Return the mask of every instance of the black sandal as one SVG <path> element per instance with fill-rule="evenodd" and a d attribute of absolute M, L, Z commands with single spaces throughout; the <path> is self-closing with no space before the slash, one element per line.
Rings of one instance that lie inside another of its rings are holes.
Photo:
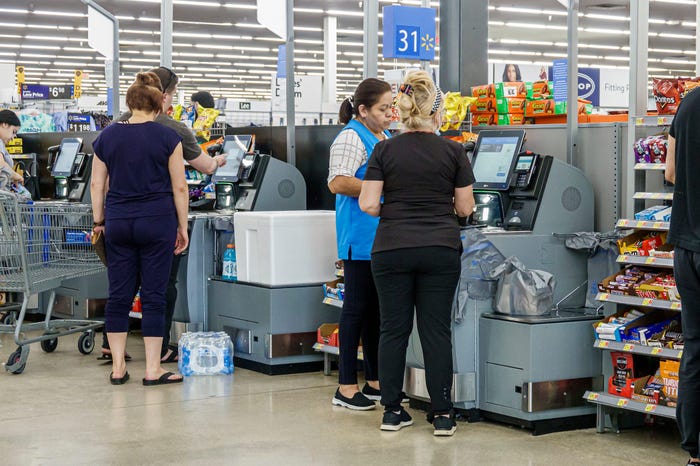
<path fill-rule="evenodd" d="M 169 348 L 169 350 L 168 350 L 170 353 L 165 359 L 161 358 L 161 363 L 177 363 L 178 361 L 178 351 Z"/>
<path fill-rule="evenodd" d="M 112 361 L 112 356 L 111 352 L 109 353 L 103 353 L 98 357 L 95 359 L 99 360 L 108 361 Z M 125 361 L 131 361 L 132 357 L 127 353 L 125 353 Z"/>
<path fill-rule="evenodd" d="M 170 384 L 182 383 L 184 379 L 183 377 L 175 379 L 169 378 L 175 375 L 177 375 L 172 372 L 166 372 L 161 376 L 157 379 L 151 380 L 145 378 L 141 379 L 144 386 L 152 386 Z"/>

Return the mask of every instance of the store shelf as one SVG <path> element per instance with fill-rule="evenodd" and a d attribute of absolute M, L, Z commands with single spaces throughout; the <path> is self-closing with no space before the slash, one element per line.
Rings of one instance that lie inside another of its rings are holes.
<path fill-rule="evenodd" d="M 647 266 L 652 266 L 669 268 L 673 268 L 674 263 L 673 259 L 662 258 L 641 256 L 627 255 L 619 255 L 617 259 L 617 263 Z"/>
<path fill-rule="evenodd" d="M 671 407 L 654 404 L 641 403 L 630 399 L 616 396 L 601 392 L 585 391 L 583 398 L 592 403 L 605 406 L 634 411 L 647 414 L 651 414 L 669 418 L 675 419 L 675 413 L 676 409 Z"/>
<path fill-rule="evenodd" d="M 138 312 L 133 312 L 133 311 L 129 313 L 129 317 L 133 318 L 142 319 L 142 313 Z"/>
<path fill-rule="evenodd" d="M 609 350 L 626 352 L 635 354 L 680 360 L 683 350 L 676 349 L 662 348 L 645 345 L 622 342 L 603 340 L 597 340 L 593 343 L 595 348 Z"/>
<path fill-rule="evenodd" d="M 598 293 L 596 296 L 596 300 L 604 302 L 608 302 L 633 306 L 649 307 L 661 309 L 675 310 L 680 311 L 681 309 L 681 302 L 638 297 L 634 296 L 613 294 L 609 293 Z"/>
<path fill-rule="evenodd" d="M 616 226 L 618 228 L 625 228 L 646 230 L 661 231 L 669 231 L 670 222 L 642 221 L 633 220 L 627 219 L 618 219 Z"/>
<path fill-rule="evenodd" d="M 673 193 L 669 193 L 647 192 L 639 192 L 634 194 L 633 199 L 643 199 L 662 200 L 666 200 L 670 201 L 673 200 Z"/>
<path fill-rule="evenodd" d="M 664 126 L 671 125 L 674 118 L 674 115 L 662 115 L 664 116 L 656 115 L 652 116 L 646 115 L 648 116 L 635 117 L 635 126 Z"/>
<path fill-rule="evenodd" d="M 637 163 L 633 166 L 635 170 L 658 170 L 662 171 L 666 169 L 666 164 L 664 163 Z"/>
<path fill-rule="evenodd" d="M 317 351 L 333 355 L 339 355 L 339 347 L 335 346 L 331 346 L 319 343 L 315 343 L 312 348 Z M 363 358 L 362 348 L 358 349 L 358 360 L 362 360 Z"/>
<path fill-rule="evenodd" d="M 329 297 L 325 297 L 322 302 L 325 304 L 340 308 L 344 307 L 343 306 L 343 301 L 341 300 Z"/>

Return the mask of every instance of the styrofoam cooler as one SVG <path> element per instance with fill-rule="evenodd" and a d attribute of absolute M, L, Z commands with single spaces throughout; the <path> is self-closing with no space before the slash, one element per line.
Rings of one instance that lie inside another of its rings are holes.
<path fill-rule="evenodd" d="M 335 274 L 334 263 L 337 259 L 337 250 L 334 211 L 273 211 L 269 212 L 237 212 L 234 216 L 235 244 L 237 257 L 238 281 L 271 286 L 318 284 L 326 281 Z"/>

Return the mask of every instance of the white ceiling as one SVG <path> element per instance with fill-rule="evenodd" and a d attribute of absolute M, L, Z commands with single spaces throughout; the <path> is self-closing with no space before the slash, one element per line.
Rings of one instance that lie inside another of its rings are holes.
<path fill-rule="evenodd" d="M 188 94 L 197 89 L 209 90 L 217 97 L 269 98 L 271 73 L 276 69 L 277 47 L 282 41 L 256 23 L 256 0 L 174 0 L 174 39 L 173 68 L 182 78 L 181 88 Z M 25 65 L 27 83 L 48 84 L 71 84 L 74 69 L 83 69 L 89 76 L 83 82 L 83 94 L 104 94 L 104 59 L 88 47 L 86 6 L 79 0 L 2 0 L 0 7 L 0 61 Z M 489 5 L 489 58 L 496 62 L 547 63 L 566 54 L 566 9 L 556 0 L 490 0 Z M 338 17 L 338 94 L 341 98 L 350 93 L 361 79 L 363 18 L 361 2 L 354 0 L 295 0 L 295 59 L 297 74 L 323 74 L 323 16 L 329 13 Z M 695 1 L 671 1 L 652 0 L 650 8 L 649 75 L 695 75 Z M 629 0 L 582 0 L 579 22 L 579 59 L 581 66 L 626 67 L 628 63 L 629 25 Z M 119 17 L 121 71 L 123 90 L 136 73 L 159 65 L 160 29 L 160 0 L 96 0 L 99 4 Z M 382 59 L 378 55 L 379 71 L 416 64 Z M 379 7 L 399 2 L 380 0 Z M 420 1 L 414 0 L 400 3 L 420 5 Z"/>

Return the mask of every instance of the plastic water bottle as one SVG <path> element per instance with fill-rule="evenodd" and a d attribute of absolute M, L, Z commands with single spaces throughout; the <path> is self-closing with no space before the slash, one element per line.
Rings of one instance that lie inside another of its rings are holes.
<path fill-rule="evenodd" d="M 217 374 L 230 375 L 234 372 L 233 359 L 233 345 L 230 336 L 224 332 L 189 332 L 182 335 L 178 345 L 179 351 L 179 358 L 178 367 L 183 376 L 200 375 L 213 375 Z"/>
<path fill-rule="evenodd" d="M 223 259 L 223 266 L 222 279 L 229 281 L 237 281 L 237 274 L 236 253 L 234 244 L 228 244 Z"/>

